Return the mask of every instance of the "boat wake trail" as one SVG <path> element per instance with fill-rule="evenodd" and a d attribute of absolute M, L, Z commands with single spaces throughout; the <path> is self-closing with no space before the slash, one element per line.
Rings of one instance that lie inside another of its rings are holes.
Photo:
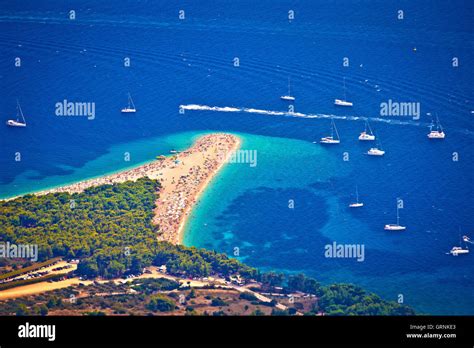
<path fill-rule="evenodd" d="M 308 114 L 299 112 L 279 111 L 240 107 L 232 107 L 226 106 L 222 107 L 218 106 L 213 106 L 194 104 L 188 104 L 186 105 L 180 105 L 180 109 L 184 110 L 201 111 L 226 112 L 229 113 L 243 113 L 258 114 L 270 116 L 277 116 L 312 119 L 330 119 L 356 121 L 364 121 L 370 119 L 371 122 L 381 122 L 391 124 L 403 125 L 424 126 L 428 127 L 430 123 L 423 123 L 410 120 L 399 120 L 383 118 L 370 118 L 362 116 L 355 116 L 347 115 L 343 116 L 330 114 Z"/>

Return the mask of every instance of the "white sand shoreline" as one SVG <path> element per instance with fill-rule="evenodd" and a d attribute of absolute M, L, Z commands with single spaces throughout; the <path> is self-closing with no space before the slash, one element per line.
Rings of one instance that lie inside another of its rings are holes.
<path fill-rule="evenodd" d="M 182 243 L 184 227 L 193 207 L 204 190 L 223 166 L 228 155 L 240 147 L 240 139 L 235 135 L 220 133 L 201 135 L 191 147 L 177 154 L 150 161 L 140 165 L 127 169 L 70 184 L 30 193 L 34 195 L 42 195 L 61 192 L 70 193 L 79 193 L 91 187 L 109 184 L 121 183 L 127 181 L 135 181 L 140 178 L 146 177 L 157 180 L 162 184 L 154 213 L 153 223 L 159 225 L 160 234 L 157 236 L 158 240 L 178 244 Z"/>

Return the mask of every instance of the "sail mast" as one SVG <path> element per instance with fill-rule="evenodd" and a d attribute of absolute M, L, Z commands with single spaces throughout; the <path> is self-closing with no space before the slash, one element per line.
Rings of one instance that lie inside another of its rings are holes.
<path fill-rule="evenodd" d="M 439 131 L 443 131 L 442 127 L 439 121 L 438 114 L 437 117 L 437 130 Z"/>
<path fill-rule="evenodd" d="M 373 132 L 370 126 L 370 124 L 368 120 L 366 120 L 366 122 L 370 132 L 370 135 L 373 135 Z"/>
<path fill-rule="evenodd" d="M 347 101 L 346 94 L 346 89 L 345 80 L 345 76 L 343 79 L 344 96 L 344 101 Z"/>
<path fill-rule="evenodd" d="M 17 122 L 19 122 L 20 118 L 20 106 L 18 100 L 17 101 Z"/>
<path fill-rule="evenodd" d="M 128 93 L 128 109 L 132 109 L 132 106 L 134 110 L 135 108 L 135 106 L 132 98 L 130 93 Z"/>
<path fill-rule="evenodd" d="M 338 132 L 335 124 L 333 118 L 332 120 L 333 130 L 335 131 L 337 138 L 337 140 L 340 140 Z"/>
<path fill-rule="evenodd" d="M 25 125 L 26 125 L 26 121 L 23 114 L 21 107 L 18 100 L 17 101 L 17 120 L 18 122 L 19 118 L 18 116 L 21 115 L 22 120 Z"/>

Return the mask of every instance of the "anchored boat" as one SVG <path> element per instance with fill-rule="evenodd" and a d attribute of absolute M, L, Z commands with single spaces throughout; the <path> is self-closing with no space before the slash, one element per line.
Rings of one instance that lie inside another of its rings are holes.
<path fill-rule="evenodd" d="M 395 231 L 401 231 L 406 230 L 406 226 L 401 226 L 399 223 L 399 209 L 397 204 L 397 223 L 395 224 L 387 224 L 384 226 L 384 230 Z"/>
<path fill-rule="evenodd" d="M 361 141 L 374 141 L 376 138 L 374 134 L 373 133 L 368 120 L 366 120 L 365 123 L 365 129 L 364 131 L 360 133 L 360 135 L 358 139 Z"/>
<path fill-rule="evenodd" d="M 122 109 L 121 110 L 122 113 L 135 113 L 136 111 L 136 109 L 132 99 L 130 93 L 128 93 L 128 106 Z"/>
<path fill-rule="evenodd" d="M 461 241 L 461 236 L 460 239 L 460 246 L 455 246 L 450 250 L 449 254 L 456 256 L 463 254 L 467 254 L 469 253 L 469 249 L 466 244 L 468 242 L 470 242 L 470 240 L 467 236 L 463 236 L 463 238 Z M 465 246 L 463 249 L 462 244 L 462 240 L 465 242 Z"/>
<path fill-rule="evenodd" d="M 349 207 L 352 208 L 357 208 L 362 207 L 365 205 L 361 202 L 359 202 L 358 188 L 356 185 L 356 202 L 354 203 L 349 204 Z"/>
<path fill-rule="evenodd" d="M 439 121 L 439 119 L 440 118 L 436 117 L 437 122 L 436 123 L 436 130 L 433 130 L 433 123 L 430 128 L 430 133 L 427 135 L 429 139 L 443 139 L 445 138 L 445 134 L 443 129 Z"/>
<path fill-rule="evenodd" d="M 288 78 L 288 94 L 280 97 L 282 100 L 291 101 L 295 101 L 295 97 L 293 96 L 291 96 L 290 82 L 290 78 Z"/>
<path fill-rule="evenodd" d="M 17 111 L 16 120 L 11 119 L 6 122 L 6 125 L 12 127 L 26 127 L 27 124 L 20 105 L 17 99 Z M 20 120 L 21 117 L 21 122 Z"/>
<path fill-rule="evenodd" d="M 345 78 L 343 80 L 344 98 L 345 99 L 335 99 L 334 104 L 340 106 L 345 106 L 352 107 L 354 103 L 347 101 L 346 95 L 346 91 Z"/>
<path fill-rule="evenodd" d="M 321 138 L 320 143 L 325 144 L 339 144 L 340 142 L 340 140 L 338 132 L 335 124 L 333 119 L 331 119 L 331 136 L 329 136 Z M 335 137 L 334 138 L 334 133 L 337 136 Z"/>

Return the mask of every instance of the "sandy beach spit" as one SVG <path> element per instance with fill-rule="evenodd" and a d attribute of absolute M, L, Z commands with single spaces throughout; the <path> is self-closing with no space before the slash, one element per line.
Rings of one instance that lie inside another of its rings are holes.
<path fill-rule="evenodd" d="M 205 188 L 225 163 L 229 155 L 240 147 L 240 139 L 234 135 L 219 133 L 202 136 L 198 139 L 193 146 L 182 152 L 166 157 L 161 158 L 140 166 L 120 172 L 59 187 L 34 193 L 38 195 L 60 192 L 75 193 L 81 192 L 88 188 L 101 185 L 120 183 L 127 181 L 134 181 L 143 177 L 159 180 L 161 185 L 154 213 L 153 223 L 159 226 L 160 234 L 156 237 L 161 241 L 167 241 L 174 244 L 182 243 L 184 226 L 192 208 Z"/>

